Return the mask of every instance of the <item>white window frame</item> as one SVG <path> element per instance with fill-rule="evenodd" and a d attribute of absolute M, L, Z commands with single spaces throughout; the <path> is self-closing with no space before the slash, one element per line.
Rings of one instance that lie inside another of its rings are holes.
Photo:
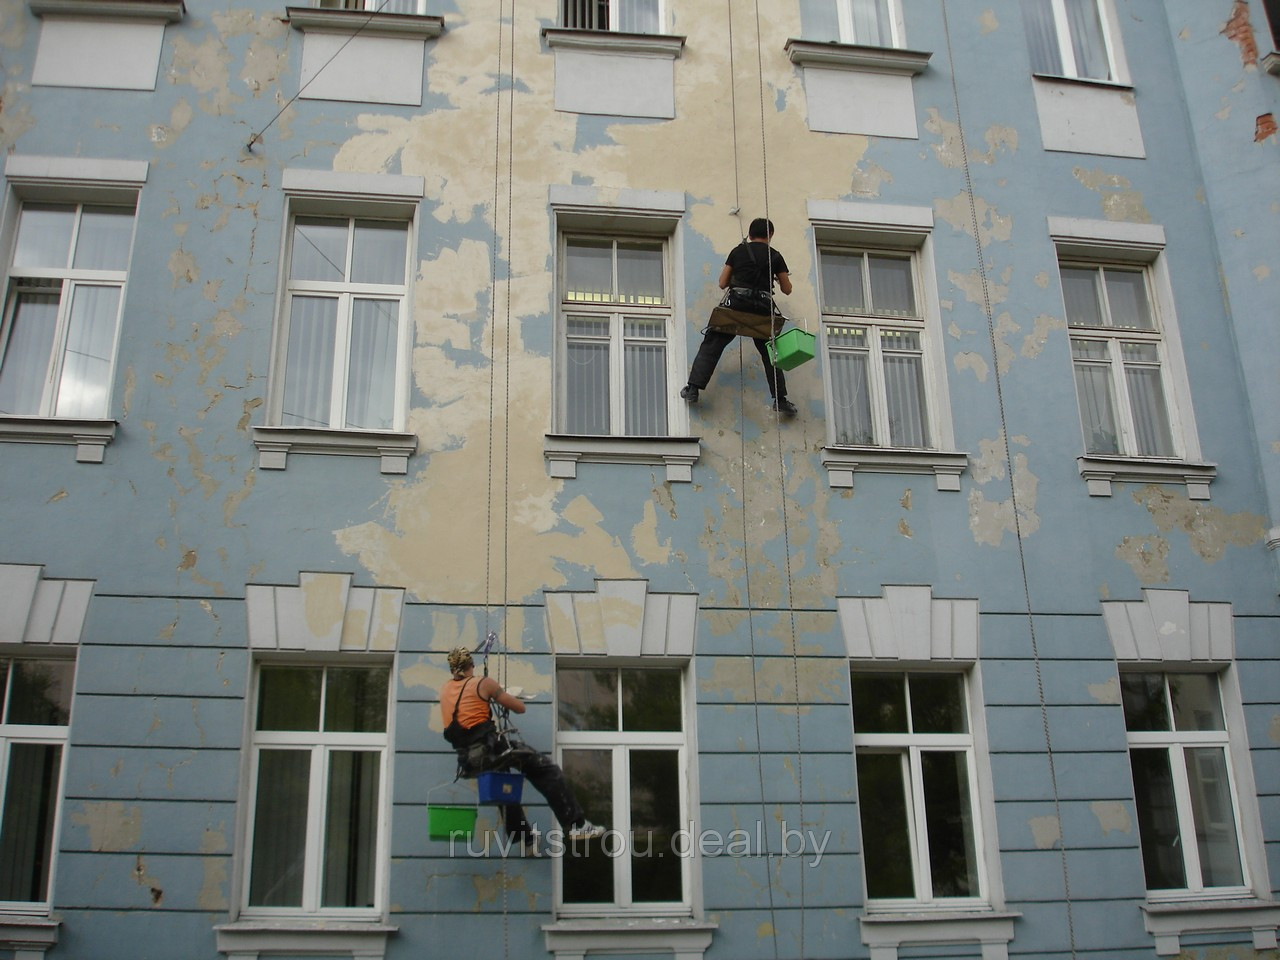
<path fill-rule="evenodd" d="M 860 751 L 874 753 L 902 753 L 908 789 L 908 831 L 911 848 L 915 895 L 910 898 L 867 898 L 868 911 L 951 910 L 985 908 L 990 901 L 985 851 L 984 817 L 978 773 L 977 740 L 974 731 L 974 709 L 969 670 L 934 670 L 926 671 L 935 675 L 960 678 L 964 694 L 964 708 L 968 729 L 967 733 L 859 733 L 855 724 L 853 740 L 855 759 Z M 928 843 L 928 826 L 925 809 L 921 757 L 922 752 L 962 753 L 966 758 L 966 774 L 970 809 L 973 822 L 974 866 L 979 888 L 978 895 L 970 897 L 937 897 L 933 896 Z M 907 687 L 907 712 L 910 717 L 909 677 L 926 673 L 918 670 L 874 670 L 856 662 L 851 665 L 851 675 L 880 674 L 887 677 L 902 677 Z M 859 789 L 859 804 L 868 802 Z"/>
<path fill-rule="evenodd" d="M 241 918 L 326 918 L 376 921 L 384 915 L 388 899 L 391 804 L 390 789 L 394 707 L 394 671 L 391 663 L 380 657 L 359 661 L 283 661 L 265 657 L 254 662 L 251 708 L 246 719 L 249 731 L 248 782 L 241 877 L 240 914 Z M 375 846 L 374 907 L 323 907 L 320 903 L 329 756 L 336 751 L 374 752 L 379 756 L 377 835 Z M 250 904 L 260 753 L 265 749 L 309 749 L 310 755 L 304 877 L 301 905 L 295 907 L 257 906 Z M 323 724 L 325 698 L 328 694 L 328 670 L 378 668 L 389 671 L 385 731 L 378 733 L 307 731 L 258 731 L 256 722 L 261 686 L 261 674 L 263 667 L 287 667 L 324 670 L 319 715 Z"/>
<path fill-rule="evenodd" d="M 386 0 L 384 7 L 384 0 L 313 0 L 313 5 L 318 9 L 421 16 L 426 15 L 427 0 Z"/>
<path fill-rule="evenodd" d="M 1070 218 L 1048 217 L 1048 228 L 1057 250 L 1057 264 L 1136 267 L 1144 269 L 1155 331 L 1132 331 L 1127 328 L 1068 327 L 1067 359 L 1072 379 L 1072 394 L 1075 398 L 1075 362 L 1071 355 L 1070 338 L 1136 340 L 1159 336 L 1161 373 L 1176 457 L 1139 456 L 1130 452 L 1114 455 L 1082 453 L 1077 461 L 1090 496 L 1112 496 L 1112 481 L 1186 484 L 1189 499 L 1210 499 L 1209 484 L 1216 475 L 1216 465 L 1203 461 L 1194 415 L 1190 387 L 1165 250 L 1165 232 L 1160 225 Z M 1058 303 L 1065 325 L 1066 313 L 1059 273 Z M 1083 444 L 1083 423 L 1077 399 L 1074 412 Z M 1128 408 L 1127 390 L 1115 398 L 1118 417 L 1121 401 Z M 1123 378 L 1122 369 L 1112 373 Z"/>
<path fill-rule="evenodd" d="M 887 0 L 890 41 L 887 45 L 880 45 L 878 37 L 874 41 L 858 37 L 855 30 L 852 10 L 853 0 L 834 0 L 839 28 L 840 43 L 863 46 L 900 48 L 905 47 L 905 27 L 900 0 Z"/>
<path fill-rule="evenodd" d="M 559 857 L 556 861 L 554 879 L 556 913 L 561 917 L 690 917 L 695 905 L 693 855 L 680 856 L 682 901 L 633 903 L 631 895 L 630 856 L 630 783 L 628 757 L 633 748 L 676 752 L 681 827 L 688 825 L 692 819 L 689 751 L 692 695 L 688 664 L 683 662 L 646 663 L 642 666 L 596 661 L 581 662 L 567 658 L 556 665 L 558 669 L 604 670 L 655 669 L 680 672 L 682 730 L 678 732 L 644 731 L 567 731 L 556 729 L 556 758 L 562 762 L 565 750 L 610 751 L 613 792 L 612 823 L 605 825 L 610 843 L 622 843 L 619 855 L 611 857 L 615 897 L 612 903 L 565 903 L 563 897 L 563 867 Z M 619 701 L 619 723 L 622 715 Z"/>
<path fill-rule="evenodd" d="M 11 665 L 18 660 L 42 662 L 57 661 L 71 663 L 73 690 L 76 664 L 70 657 L 31 656 L 4 656 L 0 661 L 10 665 L 0 686 L 0 692 L 3 696 L 3 712 L 0 716 L 0 829 L 3 829 L 4 812 L 3 803 L 6 795 L 11 747 L 16 744 L 57 745 L 60 749 L 52 833 L 50 840 L 50 861 L 44 899 L 34 901 L 0 901 L 0 924 L 5 914 L 48 915 L 52 904 L 52 892 L 55 883 L 59 849 L 67 762 L 70 716 L 66 725 L 12 724 L 5 722 L 11 701 L 9 694 L 14 672 Z M 70 704 L 74 710 L 74 697 Z M 0 937 L 0 946 L 5 943 Z"/>
<path fill-rule="evenodd" d="M 1129 80 L 1127 64 L 1119 39 L 1120 35 L 1119 22 L 1112 0 L 1095 0 L 1097 8 L 1107 60 L 1109 76 L 1105 78 L 1094 78 L 1081 76 L 1077 67 L 1068 14 L 1066 8 L 1066 0 L 1049 0 L 1052 7 L 1055 34 L 1062 70 L 1060 76 L 1088 83 L 1129 85 Z"/>
<path fill-rule="evenodd" d="M 615 13 L 619 6 L 631 0 L 558 0 L 560 9 L 559 13 L 560 29 L 573 29 L 612 33 L 623 32 L 616 23 L 618 19 Z M 576 4 L 588 8 L 601 2 L 606 3 L 608 7 L 609 25 L 601 27 L 595 24 L 594 17 L 588 12 L 584 18 L 590 22 L 584 24 L 580 23 L 570 24 L 567 6 Z M 644 35 L 662 35 L 667 21 L 667 0 L 657 0 L 658 5 L 657 16 L 657 28 L 652 31 L 645 31 Z"/>
<path fill-rule="evenodd" d="M 1173 782 L 1176 817 L 1187 887 L 1147 890 L 1149 902 L 1194 900 L 1233 899 L 1250 896 L 1253 891 L 1245 829 L 1240 804 L 1232 745 L 1234 732 L 1221 673 L 1203 674 L 1214 678 L 1224 725 L 1222 731 L 1130 731 L 1125 727 L 1128 749 L 1160 749 L 1166 753 Z M 1200 861 L 1189 776 L 1186 769 L 1186 748 L 1207 747 L 1222 751 L 1227 777 L 1232 821 L 1242 879 L 1238 886 L 1205 887 Z M 1161 676 L 1164 685 L 1166 708 L 1170 710 L 1172 702 L 1167 683 L 1172 672 L 1159 665 L 1140 665 L 1127 664 L 1121 674 Z"/>

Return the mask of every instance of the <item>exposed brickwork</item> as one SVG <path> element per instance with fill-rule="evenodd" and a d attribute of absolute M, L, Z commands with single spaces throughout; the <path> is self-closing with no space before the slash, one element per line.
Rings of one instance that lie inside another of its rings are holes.
<path fill-rule="evenodd" d="M 1256 66 L 1258 59 L 1258 49 L 1251 22 L 1247 0 L 1234 0 L 1231 15 L 1221 31 L 1227 38 L 1240 47 L 1242 63 L 1246 66 Z"/>
<path fill-rule="evenodd" d="M 1257 117 L 1255 132 L 1255 142 L 1260 142 L 1277 134 L 1277 122 L 1273 113 L 1267 113 Z"/>

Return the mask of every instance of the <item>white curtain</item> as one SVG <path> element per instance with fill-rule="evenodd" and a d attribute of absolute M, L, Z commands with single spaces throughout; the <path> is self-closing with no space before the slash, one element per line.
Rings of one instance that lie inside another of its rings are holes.
<path fill-rule="evenodd" d="M 1097 0 L 1066 0 L 1066 11 L 1076 65 L 1076 77 L 1107 80 L 1111 77 Z"/>
<path fill-rule="evenodd" d="M 897 447 L 927 448 L 930 442 L 925 414 L 925 394 L 922 356 L 918 353 L 903 353 L 902 349 L 919 349 L 919 336 L 897 332 L 887 332 L 882 335 L 883 360 L 887 403 L 890 425 L 890 445 Z"/>
<path fill-rule="evenodd" d="M 869 357 L 867 350 L 832 350 L 830 357 L 832 376 L 833 417 L 835 430 L 835 443 L 844 445 L 875 445 L 871 415 L 868 373 Z"/>
<path fill-rule="evenodd" d="M 839 313 L 856 313 L 865 310 L 862 268 L 863 255 L 821 251 L 821 272 L 823 307 L 824 312 Z"/>
<path fill-rule="evenodd" d="M 72 297 L 65 349 L 54 414 L 60 417 L 102 418 L 108 414 L 107 403 L 119 314 L 121 288 L 114 286 L 76 284 L 72 286 Z"/>
<path fill-rule="evenodd" d="M 1125 363 L 1125 377 L 1134 420 L 1134 426 L 1137 442 L 1136 454 L 1166 457 L 1174 455 L 1171 432 L 1160 367 L 1151 363 L 1155 360 L 1156 348 L 1154 344 L 1122 344 Z"/>
<path fill-rule="evenodd" d="M 291 254 L 290 281 L 319 281 L 340 282 L 344 279 L 346 270 L 346 253 L 349 223 L 346 219 L 301 218 L 296 219 Z"/>
<path fill-rule="evenodd" d="M 667 436 L 667 367 L 664 323 L 628 319 L 625 323 L 624 370 L 624 393 L 625 431 L 628 436 Z"/>
<path fill-rule="evenodd" d="M 613 299 L 612 264 L 612 245 L 610 241 L 579 240 L 569 241 L 566 246 L 565 299 L 576 301 L 609 301 Z"/>
<path fill-rule="evenodd" d="M 570 316 L 567 320 L 566 409 L 566 429 L 570 434 L 605 435 L 610 434 L 609 359 L 609 319 Z"/>
<path fill-rule="evenodd" d="M 659 11 L 659 0 L 615 0 L 617 15 L 617 29 L 623 32 L 655 34 L 660 32 Z"/>
<path fill-rule="evenodd" d="M 619 243 L 617 249 L 618 301 L 626 303 L 656 304 L 665 302 L 663 279 L 661 243 Z"/>
<path fill-rule="evenodd" d="M 82 212 L 73 265 L 77 269 L 127 271 L 130 252 L 134 219 L 133 211 L 126 208 L 85 207 Z"/>
<path fill-rule="evenodd" d="M 405 281 L 407 226 L 401 222 L 357 221 L 354 230 L 350 281 L 357 283 L 383 284 L 401 286 Z"/>
<path fill-rule="evenodd" d="M 1087 452 L 1093 454 L 1116 454 L 1120 452 L 1111 387 L 1111 374 L 1106 343 L 1099 341 L 1072 340 L 1078 403 Z"/>
<path fill-rule="evenodd" d="M 4 347 L 3 364 L 0 368 L 0 415 L 38 415 L 55 335 L 60 297 L 58 293 L 38 293 L 22 292 L 15 299 L 14 315 L 8 340 Z"/>
<path fill-rule="evenodd" d="M 847 42 L 873 46 L 891 46 L 892 38 L 889 16 L 888 0 L 851 0 L 851 12 L 854 34 Z"/>
<path fill-rule="evenodd" d="M 292 299 L 281 420 L 282 425 L 329 427 L 334 365 L 334 357 L 338 299 L 334 298 L 296 296 Z"/>
<path fill-rule="evenodd" d="M 395 405 L 394 401 L 399 301 L 355 299 L 353 305 L 347 387 L 345 427 L 390 430 L 394 426 Z"/>
<path fill-rule="evenodd" d="M 913 291 L 911 261 L 906 258 L 894 258 L 871 256 L 868 261 L 872 296 L 872 308 L 875 314 L 899 316 L 916 316 Z"/>
<path fill-rule="evenodd" d="M 21 210 L 13 261 L 14 268 L 39 267 L 61 269 L 68 265 L 71 239 L 75 223 L 75 208 L 28 205 Z"/>
<path fill-rule="evenodd" d="M 1021 0 L 1032 68 L 1033 72 L 1059 76 L 1063 74 L 1063 68 L 1051 0 Z"/>

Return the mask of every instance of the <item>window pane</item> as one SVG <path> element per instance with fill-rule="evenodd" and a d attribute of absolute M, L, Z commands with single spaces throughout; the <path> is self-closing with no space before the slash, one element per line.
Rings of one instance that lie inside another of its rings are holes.
<path fill-rule="evenodd" d="M 891 46 L 891 27 L 889 19 L 888 0 L 852 0 L 852 15 L 854 35 L 850 42 L 865 45 Z"/>
<path fill-rule="evenodd" d="M 1067 15 L 1076 63 L 1076 76 L 1104 80 L 1111 78 L 1103 35 L 1097 0 L 1066 0 Z"/>
<path fill-rule="evenodd" d="M 346 270 L 346 254 L 349 223 L 346 219 L 299 218 L 295 222 L 290 270 L 290 281 L 343 281 Z"/>
<path fill-rule="evenodd" d="M 1077 398 L 1087 453 L 1095 454 L 1116 454 L 1120 452 L 1118 434 L 1116 430 L 1109 364 L 1085 363 L 1077 361 L 1074 365 Z M 1073 349 L 1082 342 L 1073 341 Z"/>
<path fill-rule="evenodd" d="M 326 681 L 324 730 L 328 732 L 351 732 L 366 733 L 385 732 L 388 703 L 389 671 L 385 669 L 349 668 L 328 668 Z"/>
<path fill-rule="evenodd" d="M 874 313 L 881 315 L 916 316 L 912 283 L 911 259 L 869 256 L 869 265 L 872 309 Z"/>
<path fill-rule="evenodd" d="M 8 709 L 7 722 L 13 724 L 64 726 L 68 724 L 73 690 L 74 661 L 44 661 L 15 659 L 11 663 L 12 678 Z"/>
<path fill-rule="evenodd" d="M 899 674 L 855 674 L 852 678 L 852 692 L 855 734 L 872 733 L 908 733 L 908 718 L 906 702 L 905 677 Z"/>
<path fill-rule="evenodd" d="M 348 371 L 345 425 L 350 428 L 391 430 L 394 426 L 395 410 L 396 361 L 400 305 L 399 301 L 355 299 L 352 305 L 352 322 Z"/>
<path fill-rule="evenodd" d="M 1098 280 L 1098 270 L 1092 269 L 1061 267 L 1060 272 L 1068 325 L 1076 326 L 1100 326 L 1104 325 Z"/>
<path fill-rule="evenodd" d="M 0 414 L 17 415 L 37 415 L 41 413 L 41 403 L 56 331 L 60 295 L 57 291 L 50 293 L 24 292 L 17 294 L 12 325 L 0 370 Z"/>
<path fill-rule="evenodd" d="M 282 425 L 330 427 L 330 415 L 338 302 L 336 298 L 299 297 L 292 299 L 281 420 Z"/>
<path fill-rule="evenodd" d="M 111 373 L 119 313 L 121 288 L 113 286 L 94 286 L 77 284 L 72 287 L 72 297 L 64 358 L 55 407 L 55 416 L 93 418 L 107 416 Z"/>
<path fill-rule="evenodd" d="M 634 242 L 619 242 L 617 246 L 619 301 L 626 303 L 657 304 L 665 302 L 663 275 L 662 242 Z"/>
<path fill-rule="evenodd" d="M 8 681 L 9 671 L 9 662 L 0 660 L 0 723 L 6 722 L 6 717 L 5 713 L 7 702 Z"/>
<path fill-rule="evenodd" d="M 1226 758 L 1222 747 L 1187 748 L 1185 753 L 1203 885 L 1207 887 L 1242 885 L 1243 877 Z"/>
<path fill-rule="evenodd" d="M 658 0 L 616 0 L 618 15 L 616 29 L 624 32 L 645 33 L 660 33 Z"/>
<path fill-rule="evenodd" d="M 665 344 L 644 344 L 628 341 L 624 348 L 624 393 L 625 433 L 629 436 L 664 436 L 668 434 L 667 411 L 667 365 Z"/>
<path fill-rule="evenodd" d="M 575 317 L 568 319 L 568 333 L 566 383 L 566 426 L 569 433 L 604 435 L 610 434 L 610 391 L 609 340 L 583 340 L 578 337 L 585 335 L 608 338 L 609 321 Z"/>
<path fill-rule="evenodd" d="M 916 733 L 968 733 L 963 677 L 956 675 L 938 675 L 916 674 L 909 677 L 909 687 L 911 706 L 912 731 Z"/>
<path fill-rule="evenodd" d="M 897 753 L 874 753 L 859 751 L 856 758 L 858 802 L 863 847 L 862 854 L 869 898 L 909 898 L 915 895 L 905 773 L 905 755 Z"/>
<path fill-rule="evenodd" d="M 903 352 L 909 350 L 919 351 L 919 335 L 913 332 L 887 331 L 881 334 L 887 407 L 890 426 L 890 445 L 897 447 L 926 448 L 930 442 L 927 426 L 925 390 L 922 355 L 918 352 Z"/>
<path fill-rule="evenodd" d="M 13 262 L 14 267 L 64 268 L 68 265 L 71 240 L 75 222 L 75 206 L 54 206 L 26 205 L 20 213 Z"/>
<path fill-rule="evenodd" d="M 571 730 L 617 731 L 619 727 L 618 718 L 618 672 L 613 670 L 560 669 L 557 673 L 557 704 L 558 730 Z"/>
<path fill-rule="evenodd" d="M 932 887 L 934 897 L 975 897 L 980 895 L 973 821 L 967 771 L 967 757 L 963 752 L 922 752 L 921 763 Z"/>
<path fill-rule="evenodd" d="M 875 441 L 871 415 L 869 375 L 869 357 L 865 328 L 827 326 L 827 343 L 830 354 L 832 402 L 832 417 L 836 443 L 844 445 L 873 445 Z"/>
<path fill-rule="evenodd" d="M 1225 727 L 1219 695 L 1218 678 L 1211 674 L 1171 674 L 1168 678 L 1174 721 L 1174 729 L 1181 731 L 1224 731 Z"/>
<path fill-rule="evenodd" d="M 1104 271 L 1111 324 L 1117 327 L 1136 329 L 1155 329 L 1146 292 L 1145 276 L 1143 272 L 1108 269 Z"/>
<path fill-rule="evenodd" d="M 1129 732 L 1156 731 L 1167 731 L 1171 730 L 1163 674 L 1133 674 L 1127 673 L 1120 676 L 1122 698 L 1126 727 Z"/>
<path fill-rule="evenodd" d="M 1138 455 L 1170 457 L 1174 455 L 1171 429 L 1163 389 L 1162 375 L 1158 366 L 1137 366 L 1125 363 L 1125 377 L 1133 415 Z"/>
<path fill-rule="evenodd" d="M 3 825 L 0 829 L 0 901 L 42 902 L 48 899 L 48 878 L 53 855 L 52 843 L 59 790 L 58 783 L 61 759 L 61 746 L 56 744 L 12 743 L 10 747 L 3 809 Z"/>
<path fill-rule="evenodd" d="M 319 731 L 322 667 L 282 667 L 264 666 L 260 669 L 257 720 L 256 729 L 284 731 Z"/>
<path fill-rule="evenodd" d="M 565 270 L 566 300 L 584 300 L 607 301 L 612 300 L 612 241 L 576 239 L 567 241 Z"/>
<path fill-rule="evenodd" d="M 380 754 L 372 751 L 332 751 L 330 755 L 325 831 L 322 907 L 373 907 L 375 891 Z M 368 674 L 382 671 L 360 671 Z"/>
<path fill-rule="evenodd" d="M 680 731 L 683 727 L 681 674 L 679 670 L 625 670 L 621 670 L 622 695 L 622 729 L 628 731 Z"/>
<path fill-rule="evenodd" d="M 82 212 L 73 265 L 79 269 L 126 271 L 128 265 L 133 232 L 134 214 L 132 210 L 121 208 L 86 207 Z"/>
<path fill-rule="evenodd" d="M 822 251 L 821 257 L 823 312 L 842 313 L 857 313 L 865 311 L 865 295 L 863 287 L 862 255 Z"/>
<path fill-rule="evenodd" d="M 1022 7 L 1024 15 L 1031 62 L 1033 72 L 1062 76 L 1063 70 L 1051 0 L 1023 0 Z"/>
<path fill-rule="evenodd" d="M 358 283 L 368 283 L 402 285 L 405 281 L 407 229 L 405 224 L 374 221 L 357 221 L 354 229 L 351 274 L 351 281 Z"/>
<path fill-rule="evenodd" d="M 249 902 L 251 906 L 301 907 L 305 864 L 306 830 L 311 752 L 304 750 L 262 750 L 259 754 L 259 762 L 253 833 Z"/>
<path fill-rule="evenodd" d="M 561 862 L 563 870 L 563 897 L 565 903 L 612 903 L 614 899 L 614 879 L 611 859 L 605 854 L 601 838 L 566 843 L 566 850 Z M 611 751 L 607 750 L 575 750 L 563 750 L 562 767 L 588 819 L 597 824 L 608 825 L 613 823 Z"/>
<path fill-rule="evenodd" d="M 632 897 L 636 903 L 682 901 L 683 895 L 681 858 L 673 853 L 673 837 L 681 827 L 678 753 L 673 750 L 634 750 L 629 751 L 631 805 Z"/>
<path fill-rule="evenodd" d="M 1180 889 L 1186 886 L 1172 776 L 1170 771 L 1168 751 L 1163 749 L 1130 749 L 1141 848 L 1147 889 Z"/>

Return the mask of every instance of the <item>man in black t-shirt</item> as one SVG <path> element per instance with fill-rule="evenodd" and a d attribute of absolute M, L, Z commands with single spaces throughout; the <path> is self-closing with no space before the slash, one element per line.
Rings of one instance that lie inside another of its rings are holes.
<path fill-rule="evenodd" d="M 788 268 L 783 255 L 771 246 L 774 229 L 771 220 L 759 217 L 751 222 L 747 240 L 733 249 L 728 256 L 718 279 L 719 288 L 739 287 L 765 293 L 771 300 L 774 281 L 783 294 L 791 294 L 792 288 Z M 680 392 L 680 397 L 690 403 L 697 403 L 701 389 L 705 389 L 721 355 L 736 335 L 708 328 L 690 370 L 687 384 Z M 774 409 L 788 416 L 794 416 L 798 409 L 787 398 L 784 372 L 773 365 L 768 353 L 768 339 L 752 337 L 753 342 L 762 359 Z"/>

